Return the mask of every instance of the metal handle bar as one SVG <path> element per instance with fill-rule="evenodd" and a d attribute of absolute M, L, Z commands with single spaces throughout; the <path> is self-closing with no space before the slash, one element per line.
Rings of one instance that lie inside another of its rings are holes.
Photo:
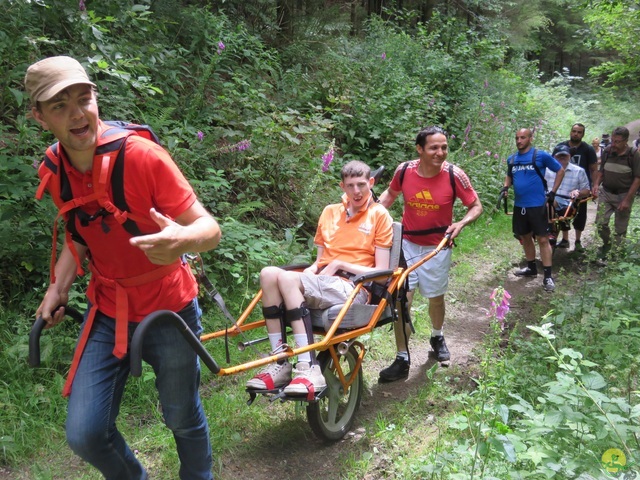
<path fill-rule="evenodd" d="M 249 340 L 244 342 L 240 341 L 237 345 L 238 350 L 242 352 L 243 351 L 248 347 L 261 343 L 265 342 L 269 340 L 269 339 L 268 335 L 267 337 L 263 337 L 252 340 Z"/>
<path fill-rule="evenodd" d="M 41 363 L 40 340 L 41 334 L 47 323 L 43 320 L 42 316 L 39 316 L 34 323 L 30 332 L 29 339 L 29 347 L 28 362 L 30 367 L 38 367 Z M 73 307 L 60 305 L 54 309 L 54 313 L 61 307 L 65 307 L 65 314 L 73 318 L 76 322 L 81 323 L 83 322 L 83 315 Z"/>
<path fill-rule="evenodd" d="M 137 377 L 141 376 L 142 370 L 142 349 L 145 335 L 147 330 L 159 324 L 171 324 L 180 331 L 180 332 L 200 358 L 211 371 L 216 374 L 220 371 L 220 367 L 203 346 L 199 339 L 191 330 L 184 320 L 177 313 L 167 310 L 159 310 L 148 315 L 142 320 L 136 329 L 131 341 L 130 354 L 130 365 L 131 375 Z"/>

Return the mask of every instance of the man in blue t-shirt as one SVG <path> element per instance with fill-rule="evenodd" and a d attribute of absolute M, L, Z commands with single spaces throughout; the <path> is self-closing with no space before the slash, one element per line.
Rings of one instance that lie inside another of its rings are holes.
<path fill-rule="evenodd" d="M 518 152 L 508 158 L 508 172 L 505 178 L 503 190 L 506 193 L 512 184 L 514 188 L 514 210 L 512 224 L 513 232 L 523 245 L 527 266 L 516 271 L 514 275 L 529 277 L 537 276 L 536 252 L 533 238 L 534 234 L 539 246 L 544 273 L 543 286 L 546 291 L 554 291 L 555 285 L 551 275 L 552 265 L 552 250 L 549 240 L 549 222 L 547 204 L 552 208 L 556 193 L 564 176 L 564 169 L 561 164 L 548 153 L 532 147 L 533 135 L 531 129 L 523 128 L 517 131 L 515 138 Z M 548 190 L 544 176 L 547 168 L 557 173 L 553 186 Z"/>

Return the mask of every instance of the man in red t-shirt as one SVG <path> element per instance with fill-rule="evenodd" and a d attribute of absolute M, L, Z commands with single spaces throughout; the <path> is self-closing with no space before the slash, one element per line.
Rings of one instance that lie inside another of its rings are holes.
<path fill-rule="evenodd" d="M 66 431 L 68 443 L 74 452 L 109 478 L 128 480 L 147 478 L 147 473 L 116 427 L 116 421 L 129 372 L 128 338 L 146 315 L 160 309 L 177 312 L 197 336 L 201 331 L 196 282 L 188 266 L 180 258 L 187 252 L 201 252 L 217 247 L 221 234 L 218 224 L 197 200 L 193 191 L 167 152 L 147 139 L 134 135 L 125 138 L 124 155 L 120 164 L 124 171 L 120 180 L 129 209 L 126 214 L 139 218 L 138 226 L 142 234 L 135 236 L 124 228 L 122 213 L 108 210 L 97 200 L 113 202 L 113 184 L 109 184 L 106 201 L 95 181 L 104 177 L 109 158 L 102 146 L 111 147 L 105 140 L 112 128 L 99 119 L 95 84 L 90 81 L 82 65 L 72 57 L 49 57 L 30 66 L 25 77 L 25 86 L 32 103 L 31 113 L 37 122 L 57 138 L 58 144 L 50 150 L 58 163 L 46 187 L 60 207 L 62 178 L 66 179 L 65 192 L 77 207 L 63 214 L 68 232 L 52 273 L 52 280 L 36 313 L 52 328 L 62 320 L 69 291 L 84 261 L 88 259 L 92 275 L 87 293 L 89 305 L 67 383 L 63 393 L 69 397 Z M 170 325 L 158 325 L 146 333 L 142 356 L 154 369 L 165 424 L 173 431 L 181 464 L 180 479 L 213 480 L 209 430 L 198 392 L 200 372 L 196 354 L 179 332 Z"/>
<path fill-rule="evenodd" d="M 420 131 L 416 139 L 416 148 L 420 158 L 399 165 L 389 187 L 380 197 L 380 203 L 388 208 L 401 192 L 404 200 L 403 223 L 403 252 L 408 267 L 432 251 L 448 233 L 453 240 L 466 225 L 477 219 L 482 212 L 482 205 L 466 174 L 459 168 L 447 163 L 448 147 L 446 132 L 439 127 L 431 126 Z M 421 294 L 428 299 L 432 330 L 430 342 L 438 361 L 449 361 L 450 355 L 442 332 L 445 316 L 445 303 L 444 298 L 448 285 L 448 275 L 451 259 L 451 249 L 445 249 L 410 274 L 407 311 L 410 311 L 415 288 L 419 286 Z M 408 345 L 411 329 L 407 318 L 394 323 L 397 352 L 396 361 L 380 372 L 380 381 L 387 382 L 408 377 L 410 362 Z M 469 209 L 460 221 L 453 223 L 453 207 L 456 196 Z"/>

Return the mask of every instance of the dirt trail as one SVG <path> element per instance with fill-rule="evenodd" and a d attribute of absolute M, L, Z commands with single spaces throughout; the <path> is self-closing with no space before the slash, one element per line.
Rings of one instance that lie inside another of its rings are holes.
<path fill-rule="evenodd" d="M 308 427 L 286 432 L 287 438 L 270 435 L 253 440 L 240 451 L 222 460 L 223 466 L 219 476 L 221 480 L 249 479 L 253 480 L 319 478 L 342 478 L 338 459 L 345 459 L 352 453 L 356 458 L 362 450 L 369 450 L 374 439 L 370 438 L 364 426 L 378 418 L 384 418 L 394 404 L 411 398 L 427 380 L 426 373 L 436 361 L 428 356 L 429 346 L 427 341 L 411 340 L 412 366 L 408 380 L 385 384 L 375 383 L 377 372 L 393 359 L 367 361 L 364 366 L 369 389 L 363 396 L 362 404 L 357 414 L 353 430 L 342 441 L 327 445 L 316 438 Z M 451 354 L 450 370 L 454 368 L 467 380 L 466 385 L 470 385 L 478 362 L 473 350 L 479 346 L 490 327 L 490 320 L 487 316 L 490 291 L 501 283 L 512 294 L 511 307 L 518 318 L 535 323 L 540 320 L 531 315 L 533 302 L 544 301 L 551 295 L 541 290 L 542 276 L 535 278 L 519 278 L 511 273 L 515 264 L 510 266 L 505 279 L 505 271 L 494 271 L 494 266 L 480 263 L 468 285 L 456 286 L 453 295 L 461 300 L 453 302 L 448 295 L 445 333 Z M 554 276 L 559 290 L 568 288 L 575 280 L 574 276 L 581 268 L 580 256 L 570 250 L 558 250 L 554 254 Z M 587 226 L 582 239 L 586 250 L 593 248 L 593 222 L 595 215 L 595 203 L 589 203 Z M 375 469 L 381 474 L 369 473 L 365 480 L 384 478 L 384 463 L 390 460 L 383 457 Z M 522 258 L 522 252 L 517 242 L 513 240 L 513 258 Z M 432 414 L 436 416 L 444 414 L 441 407 L 435 405 Z M 297 421 L 304 423 L 304 416 Z M 570 237 L 573 246 L 573 231 Z"/>

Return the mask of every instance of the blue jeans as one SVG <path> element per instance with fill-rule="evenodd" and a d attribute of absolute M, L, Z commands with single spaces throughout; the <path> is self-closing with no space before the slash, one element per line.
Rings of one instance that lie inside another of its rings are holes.
<path fill-rule="evenodd" d="M 74 452 L 99 470 L 107 480 L 142 480 L 147 478 L 147 473 L 135 456 L 116 427 L 116 419 L 118 415 L 126 381 L 129 375 L 129 354 L 121 360 L 112 355 L 115 338 L 115 320 L 97 311 L 92 330 L 78 368 L 69 400 L 66 427 L 67 442 Z M 142 358 L 154 369 L 165 424 L 173 432 L 181 465 L 179 475 L 181 480 L 212 480 L 212 458 L 208 426 L 199 396 L 200 366 L 196 354 L 176 328 L 169 325 L 159 325 L 148 331 L 144 341 Z M 202 330 L 200 320 L 201 312 L 196 298 L 178 313 L 198 337 Z M 131 323 L 129 327 L 129 340 L 133 334 L 138 324 Z"/>

